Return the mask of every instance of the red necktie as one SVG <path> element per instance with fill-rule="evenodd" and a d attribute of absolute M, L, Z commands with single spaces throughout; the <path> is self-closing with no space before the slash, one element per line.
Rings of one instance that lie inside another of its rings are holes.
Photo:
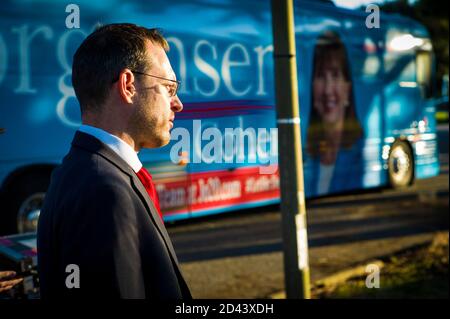
<path fill-rule="evenodd" d="M 160 207 L 158 195 L 155 186 L 154 186 L 151 174 L 143 167 L 138 171 L 137 175 L 140 180 L 144 186 L 147 192 L 154 204 L 161 218 L 161 220 L 163 220 L 162 213 Z"/>

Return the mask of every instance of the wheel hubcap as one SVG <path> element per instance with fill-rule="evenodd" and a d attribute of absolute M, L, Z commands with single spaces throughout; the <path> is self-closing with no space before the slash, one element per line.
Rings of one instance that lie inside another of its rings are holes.
<path fill-rule="evenodd" d="M 396 147 L 392 152 L 391 156 L 392 170 L 392 176 L 395 181 L 402 181 L 409 174 L 410 168 L 410 162 L 409 157 L 406 151 L 401 147 Z"/>
<path fill-rule="evenodd" d="M 17 223 L 19 233 L 34 232 L 37 230 L 37 226 L 41 208 L 42 206 L 45 195 L 45 193 L 35 193 L 27 198 L 22 204 L 19 209 Z"/>

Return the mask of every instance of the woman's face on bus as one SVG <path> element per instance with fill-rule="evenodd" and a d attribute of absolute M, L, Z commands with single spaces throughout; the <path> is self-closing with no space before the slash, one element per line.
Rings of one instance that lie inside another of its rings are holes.
<path fill-rule="evenodd" d="M 345 108 L 349 105 L 351 84 L 345 78 L 342 62 L 336 55 L 327 55 L 330 59 L 325 59 L 316 63 L 313 81 L 313 103 L 314 107 L 319 114 L 324 123 L 331 124 L 337 123 L 343 120 L 345 115 Z"/>

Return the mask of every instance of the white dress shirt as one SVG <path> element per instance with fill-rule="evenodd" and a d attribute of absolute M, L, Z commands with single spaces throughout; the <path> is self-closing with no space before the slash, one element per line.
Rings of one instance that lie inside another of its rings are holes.
<path fill-rule="evenodd" d="M 109 133 L 104 130 L 88 125 L 82 124 L 78 130 L 82 132 L 93 136 L 105 144 L 121 157 L 133 170 L 136 174 L 143 166 L 138 157 L 137 153 L 131 146 L 121 139 L 116 136 Z"/>

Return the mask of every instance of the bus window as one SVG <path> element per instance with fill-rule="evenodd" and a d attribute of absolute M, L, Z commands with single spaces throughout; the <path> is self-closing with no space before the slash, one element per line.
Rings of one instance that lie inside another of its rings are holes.
<path fill-rule="evenodd" d="M 425 51 L 418 51 L 416 55 L 416 66 L 417 70 L 416 71 L 417 83 L 420 87 L 422 91 L 422 96 L 425 98 L 430 98 L 432 95 L 432 57 L 431 52 Z"/>

